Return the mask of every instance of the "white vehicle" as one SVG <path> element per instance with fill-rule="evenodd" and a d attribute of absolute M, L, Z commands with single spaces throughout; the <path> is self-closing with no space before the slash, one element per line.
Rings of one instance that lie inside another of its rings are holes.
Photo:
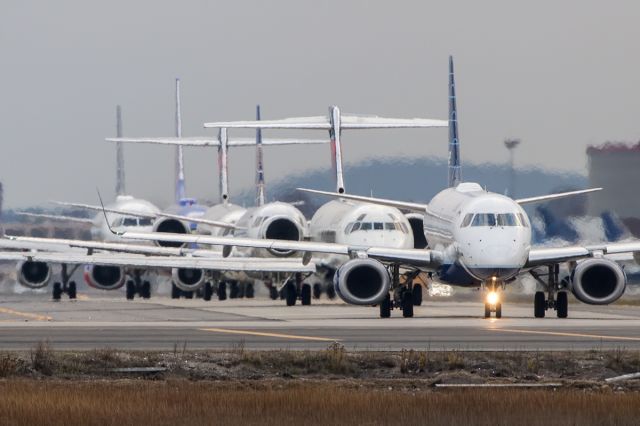
<path fill-rule="evenodd" d="M 405 317 L 414 316 L 410 282 L 403 285 L 399 282 L 398 267 L 411 268 L 435 274 L 441 282 L 453 285 L 477 287 L 486 291 L 484 317 L 503 315 L 499 292 L 522 273 L 531 273 L 545 290 L 536 292 L 534 300 L 534 317 L 545 317 L 545 310 L 554 309 L 560 319 L 568 316 L 567 291 L 571 291 L 579 301 L 590 304 L 609 304 L 621 297 L 626 287 L 626 278 L 621 265 L 603 256 L 621 253 L 640 253 L 640 241 L 587 246 L 531 248 L 531 223 L 521 205 L 529 203 L 541 202 L 601 190 L 597 188 L 519 199 L 514 199 L 484 190 L 478 183 L 461 183 L 461 175 L 453 67 L 453 61 L 450 57 L 449 96 L 450 113 L 449 118 L 449 187 L 439 193 L 427 204 L 415 203 L 319 191 L 309 191 L 358 202 L 365 202 L 410 210 L 424 215 L 424 233 L 429 245 L 426 249 L 396 249 L 366 244 L 356 245 L 316 242 L 286 242 L 274 240 L 238 239 L 199 236 L 165 236 L 177 241 L 201 244 L 223 245 L 226 253 L 234 246 L 301 251 L 303 255 L 303 264 L 314 253 L 347 254 L 351 259 L 341 265 L 334 277 L 334 282 L 338 295 L 348 303 L 364 305 L 379 305 L 380 317 L 389 317 L 392 308 L 401 308 Z M 558 265 L 569 262 L 572 271 L 568 288 L 562 288 L 558 278 Z M 143 240 L 166 237 L 162 235 L 152 236 L 138 233 L 124 232 L 121 237 Z M 400 296 L 398 300 L 391 300 L 390 291 Z"/>

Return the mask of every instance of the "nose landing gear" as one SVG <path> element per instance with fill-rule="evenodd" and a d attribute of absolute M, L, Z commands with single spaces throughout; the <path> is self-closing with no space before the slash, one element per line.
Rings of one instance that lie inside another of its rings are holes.
<path fill-rule="evenodd" d="M 484 287 L 487 292 L 485 296 L 484 309 L 484 318 L 490 318 L 492 313 L 494 313 L 496 318 L 502 318 L 502 307 L 500 295 L 500 291 L 503 286 L 500 282 L 499 284 L 494 278 L 489 282 L 484 284 Z"/>
<path fill-rule="evenodd" d="M 546 299 L 544 291 L 536 291 L 534 298 L 534 318 L 544 318 L 546 310 L 555 309 L 558 318 L 567 318 L 568 314 L 568 295 L 566 291 L 561 291 L 562 285 L 558 280 L 559 272 L 559 265 L 549 265 L 547 274 L 540 273 L 535 270 L 531 270 L 530 273 L 545 289 L 548 295 Z"/>
<path fill-rule="evenodd" d="M 78 269 L 79 265 L 75 265 L 71 270 L 71 272 L 68 271 L 68 266 L 65 264 L 61 264 L 61 282 L 54 282 L 52 290 L 52 299 L 55 301 L 59 301 L 61 298 L 63 293 L 66 293 L 71 300 L 76 299 L 77 295 L 77 287 L 75 281 L 69 281 L 74 272 Z"/>

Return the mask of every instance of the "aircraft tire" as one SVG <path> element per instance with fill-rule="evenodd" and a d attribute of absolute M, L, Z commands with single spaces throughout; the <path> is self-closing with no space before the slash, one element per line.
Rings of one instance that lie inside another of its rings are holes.
<path fill-rule="evenodd" d="M 562 291 L 557 293 L 556 307 L 557 313 L 557 318 L 567 318 L 568 314 L 568 296 L 567 292 Z"/>
<path fill-rule="evenodd" d="M 179 299 L 181 294 L 181 290 L 172 282 L 171 287 L 171 299 Z"/>
<path fill-rule="evenodd" d="M 247 283 L 245 289 L 245 297 L 248 298 L 254 298 L 255 296 L 255 291 L 254 284 L 252 283 Z"/>
<path fill-rule="evenodd" d="M 195 294 L 195 291 L 183 291 L 182 294 L 183 295 L 185 299 L 193 299 Z"/>
<path fill-rule="evenodd" d="M 202 291 L 202 297 L 204 301 L 210 301 L 212 297 L 213 293 L 213 291 L 211 283 L 207 281 L 204 285 Z"/>
<path fill-rule="evenodd" d="M 484 318 L 490 318 L 491 316 L 491 308 L 489 304 L 485 302 L 484 307 Z"/>
<path fill-rule="evenodd" d="M 322 291 L 321 284 L 319 283 L 315 283 L 313 286 L 313 290 L 312 294 L 314 299 L 319 299 L 321 295 Z"/>
<path fill-rule="evenodd" d="M 142 282 L 141 293 L 141 295 L 143 299 L 150 299 L 151 293 L 151 285 L 149 281 L 146 280 Z"/>
<path fill-rule="evenodd" d="M 238 283 L 234 281 L 230 282 L 229 298 L 232 299 L 238 298 L 239 294 L 239 290 Z"/>
<path fill-rule="evenodd" d="M 383 318 L 389 318 L 391 314 L 391 301 L 390 296 L 388 293 L 383 299 L 380 304 L 379 306 L 380 312 L 380 317 Z"/>
<path fill-rule="evenodd" d="M 52 298 L 54 301 L 58 301 L 61 299 L 62 291 L 62 286 L 60 282 L 55 282 L 53 285 L 52 294 Z"/>
<path fill-rule="evenodd" d="M 327 296 L 330 300 L 331 300 L 335 299 L 336 295 L 336 292 L 334 287 L 331 283 L 326 290 Z"/>
<path fill-rule="evenodd" d="M 218 298 L 219 301 L 223 301 L 227 299 L 226 286 L 226 282 L 222 281 L 218 284 L 217 294 Z"/>
<path fill-rule="evenodd" d="M 412 291 L 413 301 L 413 305 L 416 306 L 421 306 L 423 298 L 423 290 L 421 285 L 414 285 Z"/>
<path fill-rule="evenodd" d="M 544 292 L 539 291 L 535 293 L 534 300 L 534 317 L 537 318 L 544 318 L 545 316 L 545 297 Z"/>
<path fill-rule="evenodd" d="M 75 281 L 70 281 L 68 285 L 68 293 L 69 299 L 71 299 L 72 300 L 77 298 L 77 286 Z"/>
<path fill-rule="evenodd" d="M 275 287 L 271 286 L 270 288 L 269 286 L 269 294 L 271 299 L 273 300 L 277 300 L 279 297 L 279 295 L 277 290 Z"/>
<path fill-rule="evenodd" d="M 288 306 L 293 306 L 296 304 L 297 296 L 297 292 L 295 286 L 292 282 L 290 282 L 285 285 L 284 289 L 283 289 L 285 294 L 286 304 Z"/>
<path fill-rule="evenodd" d="M 301 299 L 302 305 L 306 306 L 311 305 L 311 285 L 309 284 L 303 284 L 301 290 Z"/>
<path fill-rule="evenodd" d="M 496 305 L 495 310 L 495 318 L 501 318 L 502 316 L 502 306 L 500 302 L 499 301 Z"/>
<path fill-rule="evenodd" d="M 136 292 L 135 283 L 131 280 L 127 280 L 126 285 L 126 299 L 129 300 L 133 300 Z"/>
<path fill-rule="evenodd" d="M 414 313 L 413 306 L 413 296 L 411 292 L 405 291 L 402 295 L 402 307 L 403 317 L 408 318 L 409 318 L 413 317 Z"/>

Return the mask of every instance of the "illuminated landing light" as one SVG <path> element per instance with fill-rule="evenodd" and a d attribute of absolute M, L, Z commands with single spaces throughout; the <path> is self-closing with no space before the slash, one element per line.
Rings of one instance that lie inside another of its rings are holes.
<path fill-rule="evenodd" d="M 496 305 L 499 301 L 499 296 L 497 292 L 495 291 L 490 291 L 487 295 L 486 300 L 488 304 L 492 305 Z"/>

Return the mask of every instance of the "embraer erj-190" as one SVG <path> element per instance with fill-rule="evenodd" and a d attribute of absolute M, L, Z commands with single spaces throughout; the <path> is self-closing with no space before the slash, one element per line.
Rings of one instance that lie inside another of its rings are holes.
<path fill-rule="evenodd" d="M 402 286 L 398 278 L 398 267 L 409 268 L 433 273 L 445 284 L 483 288 L 485 292 L 485 317 L 502 315 L 500 291 L 524 273 L 531 273 L 544 288 L 534 296 L 534 317 L 545 317 L 545 310 L 554 309 L 560 319 L 568 316 L 567 290 L 572 292 L 578 300 L 588 304 L 609 304 L 621 297 L 626 287 L 626 277 L 622 266 L 604 256 L 613 254 L 640 252 L 640 241 L 586 246 L 531 248 L 531 223 L 521 205 L 529 203 L 541 202 L 595 191 L 599 188 L 518 199 L 489 192 L 476 183 L 462 182 L 458 133 L 453 61 L 449 59 L 449 187 L 434 196 L 428 204 L 415 203 L 311 190 L 306 191 L 356 201 L 390 206 L 417 212 L 424 216 L 424 232 L 428 245 L 426 249 L 394 249 L 369 245 L 354 245 L 314 242 L 286 242 L 274 240 L 236 239 L 196 236 L 153 235 L 125 232 L 120 236 L 135 239 L 166 238 L 189 243 L 224 245 L 227 253 L 232 246 L 259 247 L 275 250 L 295 250 L 303 253 L 303 262 L 310 259 L 312 253 L 333 253 L 349 255 L 350 259 L 339 267 L 333 279 L 337 292 L 347 303 L 379 306 L 381 317 L 389 317 L 392 308 L 399 307 L 405 316 L 412 316 L 411 281 Z M 567 289 L 558 280 L 559 266 L 567 262 L 572 270 Z M 334 135 L 340 135 L 340 121 L 334 121 L 329 129 Z M 232 123 L 214 123 L 209 126 L 232 127 Z M 391 300 L 390 291 L 396 296 Z"/>

